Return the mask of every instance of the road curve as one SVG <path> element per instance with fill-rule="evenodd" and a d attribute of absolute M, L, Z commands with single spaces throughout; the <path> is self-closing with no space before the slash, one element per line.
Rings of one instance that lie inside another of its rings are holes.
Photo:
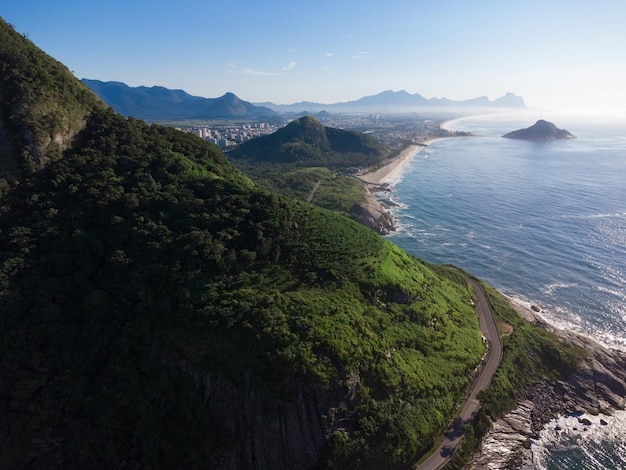
<path fill-rule="evenodd" d="M 478 409 L 480 404 L 477 398 L 478 393 L 488 387 L 492 380 L 502 359 L 502 344 L 489 302 L 481 286 L 477 281 L 469 279 L 478 299 L 477 310 L 481 332 L 490 345 L 485 364 L 481 370 L 478 377 L 472 384 L 467 396 L 467 400 L 459 416 L 455 422 L 453 429 L 446 438 L 427 460 L 417 467 L 417 470 L 437 470 L 449 462 L 454 452 L 460 444 L 463 437 L 462 425 L 471 422 L 473 415 Z"/>

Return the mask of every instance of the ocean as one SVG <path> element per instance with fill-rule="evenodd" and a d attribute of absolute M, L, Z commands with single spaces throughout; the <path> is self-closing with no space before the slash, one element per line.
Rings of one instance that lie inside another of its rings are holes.
<path fill-rule="evenodd" d="M 397 205 L 391 209 L 398 222 L 398 229 L 388 237 L 412 254 L 435 263 L 450 263 L 467 270 L 523 304 L 540 308 L 542 316 L 557 326 L 587 335 L 609 347 L 626 350 L 626 114 L 580 117 L 550 113 L 530 112 L 516 115 L 496 115 L 458 119 L 445 125 L 450 129 L 471 132 L 477 136 L 440 140 L 421 150 L 392 182 L 392 199 Z M 626 448 L 622 442 L 626 426 L 626 413 L 619 412 L 610 418 L 612 425 L 580 426 L 577 417 L 564 417 L 550 424 L 533 445 L 536 468 L 555 469 L 609 469 L 626 468 Z M 576 135 L 577 139 L 537 143 L 501 138 L 506 132 L 531 126 L 539 118 L 548 120 Z"/>

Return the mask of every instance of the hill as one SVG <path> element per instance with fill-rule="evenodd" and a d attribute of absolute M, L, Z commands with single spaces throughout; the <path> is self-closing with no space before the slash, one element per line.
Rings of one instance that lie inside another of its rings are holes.
<path fill-rule="evenodd" d="M 148 87 L 143 86 L 132 87 L 120 82 L 103 82 L 98 80 L 82 79 L 83 83 L 96 93 L 99 97 L 117 112 L 123 115 L 148 120 L 203 119 L 245 119 L 270 118 L 276 116 L 275 112 L 268 108 L 254 105 L 240 99 L 232 93 L 227 93 L 220 97 L 212 99 L 193 96 L 182 90 L 173 90 L 158 86 Z"/>
<path fill-rule="evenodd" d="M 121 116 L 104 107 L 68 71 L 2 22 L 3 71 L 27 57 L 24 69 L 15 70 L 14 103 L 24 102 L 34 89 L 50 110 L 65 107 L 82 111 L 78 131 L 34 170 L 13 175 L 19 184 L 7 185 L 0 204 L 0 414 L 0 460 L 9 468 L 102 468 L 121 467 L 250 468 L 343 467 L 382 468 L 411 459 L 416 452 L 428 446 L 462 395 L 484 351 L 467 281 L 461 274 L 419 261 L 364 227 L 337 214 L 259 189 L 229 163 L 217 148 L 194 136 Z M 32 158 L 26 139 L 31 129 L 48 132 L 46 115 L 35 105 L 24 110 L 18 123 L 5 121 L 4 132 L 13 147 L 12 162 L 20 164 Z"/>
<path fill-rule="evenodd" d="M 332 168 L 368 167 L 381 162 L 390 152 L 372 138 L 359 132 L 349 131 L 324 126 L 313 117 L 306 116 L 293 121 L 271 135 L 260 137 L 246 142 L 228 154 L 233 159 L 242 159 L 254 162 L 265 162 L 293 164 L 297 166 L 324 166 Z"/>
<path fill-rule="evenodd" d="M 533 141 L 537 142 L 546 141 L 551 141 L 561 139 L 574 139 L 577 137 L 566 130 L 557 128 L 555 124 L 544 120 L 538 120 L 534 125 L 528 128 L 518 130 L 507 133 L 503 137 L 507 138 Z"/>
<path fill-rule="evenodd" d="M 453 414 L 484 352 L 474 308 L 475 298 L 464 273 L 418 260 L 370 230 L 333 212 L 260 189 L 229 163 L 219 149 L 194 136 L 122 116 L 107 108 L 63 67 L 0 19 L 2 80 L 2 170 L 6 177 L 0 197 L 0 454 L 2 465 L 8 468 L 246 468 L 269 469 L 316 468 L 398 468 L 427 451 Z M 503 364 L 483 402 L 494 413 L 512 405 L 519 390 L 545 376 L 557 379 L 572 368 L 576 357 L 548 334 L 510 314 L 498 318 L 506 334 Z M 498 313 L 502 299 L 492 292 L 492 303 Z M 50 112 L 62 121 L 48 119 Z"/>
<path fill-rule="evenodd" d="M 394 220 L 361 182 L 343 174 L 346 169 L 362 168 L 376 165 L 389 155 L 389 151 L 366 134 L 323 126 L 319 121 L 308 115 L 295 120 L 273 134 L 248 141 L 229 153 L 229 158 L 239 168 L 260 184 L 270 189 L 338 212 L 362 223 L 380 233 L 384 234 L 394 229 Z"/>

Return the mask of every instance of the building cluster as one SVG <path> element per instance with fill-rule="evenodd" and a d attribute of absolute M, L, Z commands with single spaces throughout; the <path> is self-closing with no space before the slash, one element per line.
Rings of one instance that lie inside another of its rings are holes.
<path fill-rule="evenodd" d="M 224 148 L 236 145 L 256 137 L 273 133 L 284 125 L 282 124 L 274 124 L 263 122 L 257 123 L 232 123 L 208 127 L 204 127 L 198 126 L 181 129 L 186 132 L 192 133 L 214 144 Z"/>
<path fill-rule="evenodd" d="M 327 116 L 318 118 L 323 125 L 336 128 L 361 132 L 369 135 L 381 144 L 394 151 L 402 149 L 408 145 L 421 142 L 429 138 L 449 136 L 451 132 L 440 128 L 440 123 L 450 117 L 441 115 L 430 116 L 416 113 L 406 113 L 404 114 L 379 114 L 341 115 Z M 195 126 L 179 129 L 196 135 L 210 142 L 223 148 L 233 147 L 254 138 L 274 133 L 288 123 L 292 119 L 286 118 L 282 121 L 270 122 L 254 122 L 256 121 L 219 123 L 204 126 L 199 124 Z"/>

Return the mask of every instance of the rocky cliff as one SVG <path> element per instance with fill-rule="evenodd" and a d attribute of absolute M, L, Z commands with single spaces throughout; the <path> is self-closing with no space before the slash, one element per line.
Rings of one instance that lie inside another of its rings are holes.
<path fill-rule="evenodd" d="M 381 234 L 386 235 L 391 231 L 395 230 L 395 222 L 394 218 L 373 195 L 365 184 L 366 195 L 363 200 L 353 205 L 350 211 L 356 221 L 372 229 Z"/>
<path fill-rule="evenodd" d="M 495 422 L 484 438 L 481 451 L 475 455 L 470 468 L 474 469 L 493 468 L 530 468 L 531 457 L 529 445 L 531 438 L 535 438 L 548 421 L 558 414 L 585 412 L 610 414 L 617 409 L 623 409 L 626 404 L 626 353 L 605 348 L 589 338 L 567 331 L 557 329 L 533 312 L 515 304 L 516 309 L 528 320 L 541 326 L 563 338 L 568 344 L 584 348 L 587 352 L 588 358 L 577 371 L 565 381 L 552 382 L 547 380 L 542 380 L 533 388 L 528 390 L 516 409 Z"/>

